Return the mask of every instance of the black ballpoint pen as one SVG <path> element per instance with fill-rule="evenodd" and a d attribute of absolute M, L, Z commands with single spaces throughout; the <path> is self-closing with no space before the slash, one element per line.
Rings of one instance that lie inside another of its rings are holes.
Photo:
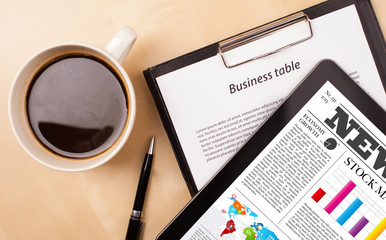
<path fill-rule="evenodd" d="M 130 219 L 128 228 L 126 236 L 126 240 L 136 240 L 140 239 L 142 234 L 143 222 L 141 222 L 141 216 L 146 192 L 150 174 L 152 162 L 154 145 L 155 137 L 153 136 L 151 140 L 150 146 L 148 151 L 145 156 L 137 189 L 135 200 L 133 207 L 132 214 Z"/>

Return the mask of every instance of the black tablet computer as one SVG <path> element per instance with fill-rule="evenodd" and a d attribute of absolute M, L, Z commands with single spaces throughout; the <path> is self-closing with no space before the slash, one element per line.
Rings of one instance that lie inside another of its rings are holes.
<path fill-rule="evenodd" d="M 265 239 L 375 239 L 380 236 L 386 240 L 386 180 L 386 112 L 381 107 L 332 61 L 324 60 L 318 64 L 292 93 L 248 141 L 170 223 L 158 236 L 157 240 L 184 239 L 190 240 L 203 239 L 245 239 L 250 240 Z M 249 120 L 240 118 L 238 124 L 245 124 Z M 255 114 L 263 114 L 263 109 Z"/>

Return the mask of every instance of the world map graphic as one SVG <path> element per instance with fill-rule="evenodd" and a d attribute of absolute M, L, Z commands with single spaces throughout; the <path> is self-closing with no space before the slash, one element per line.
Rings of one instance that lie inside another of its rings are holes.
<path fill-rule="evenodd" d="M 225 229 L 221 232 L 220 237 L 228 235 L 238 233 L 240 230 L 244 235 L 246 240 L 278 240 L 277 235 L 262 223 L 258 222 L 258 215 L 250 208 L 246 205 L 241 203 L 236 199 L 236 195 L 232 193 L 232 197 L 228 198 L 230 200 L 230 204 L 227 210 L 223 209 L 221 212 L 222 214 L 226 214 L 228 219 Z M 248 226 L 246 226 L 240 222 L 245 222 L 245 220 L 251 221 Z"/>

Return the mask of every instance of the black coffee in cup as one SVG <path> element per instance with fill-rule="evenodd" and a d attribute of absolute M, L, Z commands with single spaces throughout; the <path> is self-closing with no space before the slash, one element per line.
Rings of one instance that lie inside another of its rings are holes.
<path fill-rule="evenodd" d="M 68 158 L 83 159 L 97 155 L 107 150 L 118 140 L 125 127 L 129 110 L 125 85 L 118 73 L 104 61 L 94 56 L 83 54 L 67 54 L 51 61 L 41 68 L 35 75 L 28 91 L 26 105 L 28 120 L 32 130 L 39 142 L 52 152 Z"/>

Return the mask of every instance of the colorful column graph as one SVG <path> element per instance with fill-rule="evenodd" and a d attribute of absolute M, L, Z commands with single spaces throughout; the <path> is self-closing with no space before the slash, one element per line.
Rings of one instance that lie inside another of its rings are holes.
<path fill-rule="evenodd" d="M 386 228 L 386 219 L 385 217 L 365 239 L 366 240 L 374 240 L 378 238 Z"/>
<path fill-rule="evenodd" d="M 369 221 L 363 216 L 350 230 L 349 232 L 353 237 L 357 237 L 356 236 L 366 225 Z"/>
<path fill-rule="evenodd" d="M 337 220 L 337 222 L 341 225 L 342 225 L 354 214 L 363 203 L 362 201 L 357 198 L 356 198 L 352 204 L 341 214 Z"/>
<path fill-rule="evenodd" d="M 383 202 L 379 202 L 379 199 L 374 199 L 374 196 L 370 195 L 354 183 L 346 173 L 347 169 L 345 168 L 339 168 L 329 177 L 311 197 L 315 203 L 324 209 L 326 213 L 333 217 L 340 226 L 347 232 L 342 232 L 343 236 L 348 236 L 368 240 L 376 240 L 385 239 L 386 231 L 386 209 L 383 205 Z"/>
<path fill-rule="evenodd" d="M 355 187 L 357 185 L 350 180 L 336 196 L 329 202 L 325 208 L 324 208 L 327 213 L 331 214 L 331 213 L 343 200 Z"/>

